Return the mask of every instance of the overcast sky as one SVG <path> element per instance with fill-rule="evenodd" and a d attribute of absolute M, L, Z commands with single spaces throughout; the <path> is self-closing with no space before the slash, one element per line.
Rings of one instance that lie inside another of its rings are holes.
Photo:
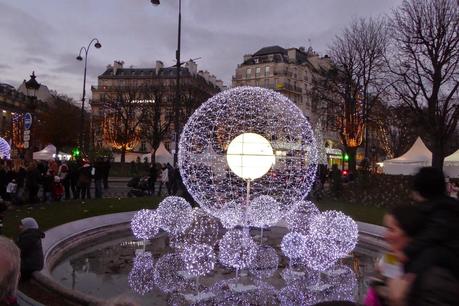
<path fill-rule="evenodd" d="M 96 82 L 98 77 L 113 60 L 123 60 L 126 67 L 153 67 L 156 60 L 161 60 L 168 66 L 174 65 L 177 42 L 177 24 L 178 0 L 161 0 L 161 6 L 152 6 L 148 0 L 0 0 L 0 82 L 8 83 L 16 87 L 34 71 L 38 81 L 59 92 L 77 99 L 81 99 L 83 78 L 83 63 L 75 60 L 80 47 L 87 45 L 92 38 L 97 37 L 103 45 L 101 49 L 90 48 L 88 62 L 87 92 Z M 321 54 L 325 54 L 332 39 L 354 18 L 365 16 L 378 16 L 390 13 L 393 8 L 400 4 L 401 0 L 182 0 L 182 60 L 201 57 L 197 62 L 199 70 L 208 70 L 229 86 L 236 67 L 242 60 L 243 54 L 254 53 L 263 46 L 278 45 L 286 48 L 290 47 L 311 46 Z"/>

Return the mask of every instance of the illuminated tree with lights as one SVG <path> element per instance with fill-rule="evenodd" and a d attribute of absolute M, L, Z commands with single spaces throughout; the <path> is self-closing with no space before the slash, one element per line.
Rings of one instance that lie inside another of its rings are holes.
<path fill-rule="evenodd" d="M 104 94 L 101 98 L 102 103 L 103 123 L 103 132 L 105 140 L 115 149 L 119 150 L 121 154 L 121 163 L 125 163 L 125 157 L 126 151 L 132 150 L 140 141 L 141 131 L 141 123 L 144 118 L 144 111 L 145 106 L 148 102 L 147 86 L 137 81 L 127 81 L 123 85 L 113 87 L 111 91 Z"/>
<path fill-rule="evenodd" d="M 336 37 L 329 50 L 330 60 L 329 65 L 319 67 L 314 82 L 314 95 L 320 102 L 320 106 L 326 114 L 330 125 L 339 133 L 341 141 L 349 158 L 349 170 L 353 172 L 356 167 L 356 151 L 362 144 L 364 139 L 368 139 L 368 121 L 373 107 L 376 102 L 385 91 L 387 86 L 382 71 L 385 64 L 385 55 L 388 38 L 384 19 L 359 19 L 352 22 L 350 26 L 345 29 L 341 35 Z M 368 151 L 368 140 L 365 145 L 366 156 Z"/>

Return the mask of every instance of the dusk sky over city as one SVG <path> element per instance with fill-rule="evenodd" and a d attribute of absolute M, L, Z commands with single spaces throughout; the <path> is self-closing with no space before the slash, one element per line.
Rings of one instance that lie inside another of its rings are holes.
<path fill-rule="evenodd" d="M 126 67 L 154 67 L 155 60 L 162 60 L 166 66 L 173 66 L 177 41 L 177 0 L 162 0 L 160 6 L 152 6 L 149 0 L 88 0 L 72 1 L 45 0 L 41 1 L 23 0 L 10 1 L 0 0 L 0 37 L 2 44 L 0 51 L 0 82 L 10 84 L 16 87 L 34 71 L 39 82 L 60 93 L 69 95 L 77 100 L 81 98 L 83 71 L 83 63 L 75 60 L 80 47 L 87 45 L 92 38 L 97 37 L 103 45 L 101 49 L 91 48 L 88 58 L 88 73 L 87 90 L 96 83 L 97 76 L 104 72 L 106 66 L 116 60 L 123 60 Z M 228 1 L 206 0 L 182 0 L 182 60 L 201 57 L 197 62 L 199 70 L 208 70 L 227 85 L 231 85 L 231 77 L 244 54 L 253 53 L 264 46 L 277 45 L 289 47 L 311 46 L 322 55 L 326 53 L 327 47 L 335 36 L 355 17 L 384 15 L 390 13 L 402 0 L 320 0 L 288 0 L 284 1 L 264 0 L 234 0 Z"/>

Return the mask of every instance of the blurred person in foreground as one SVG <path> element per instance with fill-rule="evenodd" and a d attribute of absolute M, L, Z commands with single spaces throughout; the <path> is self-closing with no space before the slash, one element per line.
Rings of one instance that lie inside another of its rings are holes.
<path fill-rule="evenodd" d="M 459 288 L 458 284 L 459 274 L 459 202 L 447 195 L 445 179 L 442 171 L 432 167 L 424 167 L 414 176 L 412 197 L 417 202 L 415 206 L 422 219 L 422 227 L 411 238 L 403 248 L 394 249 L 394 253 L 399 262 L 403 263 L 404 273 L 401 277 L 392 279 L 389 283 L 389 298 L 391 305 L 436 305 L 429 301 L 428 295 L 423 299 L 418 298 L 416 304 L 412 302 L 416 295 L 426 294 L 430 291 L 433 294 L 443 288 L 453 287 L 456 293 L 453 297 L 445 295 L 443 303 L 438 305 L 459 305 Z"/>
<path fill-rule="evenodd" d="M 17 305 L 16 295 L 17 289 L 20 273 L 20 251 L 18 247 L 14 243 L 14 242 L 7 238 L 0 235 L 0 305 Z"/>
<path fill-rule="evenodd" d="M 44 258 L 42 244 L 41 240 L 46 236 L 39 228 L 38 224 L 34 218 L 27 217 L 21 220 L 21 222 L 19 226 L 20 232 L 16 241 L 17 245 L 21 251 L 21 280 L 27 280 L 31 277 L 33 272 L 39 271 L 43 268 L 44 262 Z"/>

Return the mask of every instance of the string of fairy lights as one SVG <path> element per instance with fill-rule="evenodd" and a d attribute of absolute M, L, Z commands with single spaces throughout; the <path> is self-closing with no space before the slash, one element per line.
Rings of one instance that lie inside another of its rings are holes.
<path fill-rule="evenodd" d="M 155 210 L 141 210 L 134 215 L 131 225 L 134 236 L 139 239 L 154 239 L 164 234 L 168 234 L 171 253 L 162 254 L 154 264 L 151 255 L 136 257 L 128 282 L 138 294 L 146 294 L 153 289 L 152 283 L 162 292 L 169 294 L 174 304 L 187 303 L 191 304 L 205 300 L 218 305 L 264 305 L 279 304 L 283 305 L 306 304 L 327 300 L 330 295 L 351 299 L 356 285 L 350 270 L 338 266 L 339 261 L 353 251 L 357 243 L 358 229 L 354 221 L 342 213 L 334 211 L 320 212 L 313 202 L 304 200 L 314 180 L 317 166 L 317 150 L 313 133 L 307 120 L 296 106 L 282 95 L 266 89 L 247 87 L 241 87 L 228 90 L 211 98 L 194 113 L 184 128 L 179 147 L 179 165 L 184 184 L 200 207 L 195 209 L 183 198 L 174 196 L 166 197 Z M 225 154 L 232 140 L 248 134 L 262 135 L 271 145 L 275 160 L 263 174 L 255 179 L 244 177 L 246 170 L 229 167 Z M 264 240 L 252 236 L 250 228 L 270 228 L 281 223 L 286 224 L 288 231 L 282 238 L 279 251 L 271 246 L 262 244 Z M 218 281 L 211 285 L 199 285 L 199 278 L 214 273 L 217 268 L 236 272 L 236 278 Z M 281 273 L 286 285 L 278 290 L 267 282 L 279 269 L 279 265 L 287 257 L 289 264 Z M 242 284 L 240 275 L 245 270 L 251 277 L 251 284 Z M 343 281 L 331 281 L 335 276 Z M 139 284 L 143 279 L 147 284 Z M 152 281 L 146 275 L 150 273 Z"/>

